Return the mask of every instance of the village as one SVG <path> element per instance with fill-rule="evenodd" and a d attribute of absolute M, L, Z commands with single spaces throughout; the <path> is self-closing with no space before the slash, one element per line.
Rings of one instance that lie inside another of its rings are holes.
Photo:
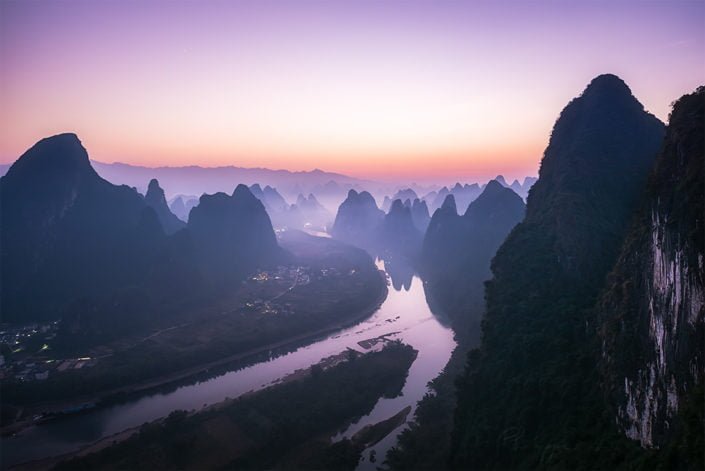
<path fill-rule="evenodd" d="M 41 323 L 34 323 L 21 326 L 4 326 L 0 332 L 0 380 L 24 383 L 47 380 L 50 375 L 93 367 L 98 363 L 99 358 L 95 356 L 84 356 L 73 358 L 59 357 L 51 347 L 52 341 L 58 335 L 60 320 Z M 280 265 L 268 270 L 260 270 L 243 281 L 242 287 L 245 301 L 238 310 L 243 315 L 290 316 L 296 313 L 291 302 L 283 302 L 283 296 L 298 287 L 303 287 L 315 281 L 343 276 L 336 267 L 314 269 L 306 265 Z"/>
<path fill-rule="evenodd" d="M 261 270 L 248 278 L 243 284 L 243 291 L 248 294 L 244 296 L 249 299 L 239 310 L 243 313 L 256 313 L 266 315 L 277 315 L 288 316 L 295 313 L 291 303 L 278 301 L 285 295 L 297 287 L 305 286 L 313 281 L 341 276 L 339 270 L 334 267 L 315 269 L 305 265 L 301 266 L 290 266 L 280 265 L 270 270 Z"/>
<path fill-rule="evenodd" d="M 50 346 L 50 342 L 56 337 L 59 326 L 59 320 L 42 323 L 34 323 L 21 326 L 11 327 L 3 326 L 0 332 L 0 380 L 25 382 L 40 381 L 46 380 L 53 371 L 61 372 L 76 369 L 76 370 L 95 365 L 97 360 L 91 357 L 69 358 L 56 358 Z"/>

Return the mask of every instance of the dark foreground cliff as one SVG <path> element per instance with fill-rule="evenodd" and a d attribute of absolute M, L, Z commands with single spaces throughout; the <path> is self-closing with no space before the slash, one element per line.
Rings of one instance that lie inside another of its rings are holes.
<path fill-rule="evenodd" d="M 647 188 L 647 198 L 627 239 L 618 262 L 610 278 L 598 309 L 601 323 L 602 358 L 605 387 L 620 431 L 646 448 L 662 449 L 658 462 L 677 469 L 703 467 L 703 387 L 705 364 L 705 291 L 704 272 L 705 200 L 703 189 L 705 185 L 704 163 L 705 159 L 705 89 L 699 88 L 695 93 L 682 97 L 674 105 L 663 147 Z"/>
<path fill-rule="evenodd" d="M 644 110 L 625 83 L 613 75 L 602 75 L 593 80 L 580 97 L 568 104 L 557 120 L 541 164 L 539 178 L 529 194 L 526 217 L 509 235 L 492 262 L 493 278 L 486 287 L 486 309 L 481 347 L 470 354 L 465 374 L 460 379 L 450 465 L 458 469 L 579 468 L 612 468 L 623 459 L 630 446 L 620 441 L 603 400 L 596 365 L 599 355 L 594 307 L 608 271 L 614 266 L 631 218 L 642 197 L 645 182 L 663 138 L 664 125 Z"/>

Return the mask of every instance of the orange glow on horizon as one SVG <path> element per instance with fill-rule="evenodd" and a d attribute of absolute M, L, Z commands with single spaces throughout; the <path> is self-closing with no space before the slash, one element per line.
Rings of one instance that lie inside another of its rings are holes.
<path fill-rule="evenodd" d="M 417 4 L 314 2 L 96 2 L 77 0 L 70 2 L 0 2 L 0 163 L 11 163 L 39 139 L 62 132 L 76 132 L 93 160 L 147 166 L 262 167 L 295 171 L 319 169 L 363 178 L 410 181 L 482 179 L 502 174 L 510 178 L 536 174 L 553 125 L 563 107 L 597 75 L 610 72 L 622 77 L 645 107 L 665 122 L 670 103 L 703 83 L 701 17 L 703 6 L 692 2 L 654 2 L 633 7 L 622 4 L 621 16 L 598 5 L 550 2 L 542 8 L 519 2 L 470 2 Z"/>

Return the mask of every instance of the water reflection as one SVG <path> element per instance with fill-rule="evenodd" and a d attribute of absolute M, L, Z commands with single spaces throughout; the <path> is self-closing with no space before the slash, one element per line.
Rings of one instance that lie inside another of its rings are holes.
<path fill-rule="evenodd" d="M 399 255 L 396 256 L 387 254 L 387 255 L 382 256 L 386 270 L 391 280 L 393 288 L 397 291 L 404 289 L 405 291 L 409 291 L 414 277 L 414 271 L 411 260 L 406 257 Z"/>
<path fill-rule="evenodd" d="M 357 342 L 389 334 L 391 339 L 398 339 L 414 347 L 419 353 L 411 367 L 401 396 L 393 399 L 381 399 L 370 414 L 351 426 L 344 434 L 353 433 L 368 423 L 375 423 L 390 417 L 408 405 L 413 408 L 427 391 L 427 383 L 438 375 L 447 362 L 455 345 L 452 331 L 443 317 L 434 315 L 426 301 L 423 283 L 413 273 L 409 274 L 407 266 L 394 259 L 389 262 L 378 261 L 379 266 L 387 269 L 394 287 L 379 310 L 366 320 L 351 327 L 326 336 L 306 345 L 269 352 L 249 360 L 250 364 L 243 363 L 231 365 L 228 371 L 213 372 L 194 383 L 132 399 L 125 402 L 32 428 L 15 437 L 3 439 L 3 466 L 75 451 L 99 439 L 165 416 L 176 409 L 192 410 L 271 385 L 297 369 L 306 368 L 329 356 L 337 354 L 348 348 L 365 351 Z M 374 447 L 378 457 L 383 457 L 389 447 L 393 445 L 402 426 Z"/>

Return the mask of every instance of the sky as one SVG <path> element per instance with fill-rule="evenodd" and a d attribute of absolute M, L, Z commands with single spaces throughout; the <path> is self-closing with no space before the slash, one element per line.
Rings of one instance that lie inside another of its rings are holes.
<path fill-rule="evenodd" d="M 151 166 L 228 165 L 306 170 L 317 168 L 376 180 L 430 182 L 475 181 L 502 173 L 509 178 L 535 175 L 552 127 L 562 108 L 600 73 L 614 73 L 623 78 L 647 110 L 666 122 L 671 102 L 705 82 L 705 1 L 518 1 L 514 2 L 320 1 L 65 1 L 0 0 L 0 162 L 11 163 L 38 139 L 62 132 L 76 132 L 93 160 Z"/>

